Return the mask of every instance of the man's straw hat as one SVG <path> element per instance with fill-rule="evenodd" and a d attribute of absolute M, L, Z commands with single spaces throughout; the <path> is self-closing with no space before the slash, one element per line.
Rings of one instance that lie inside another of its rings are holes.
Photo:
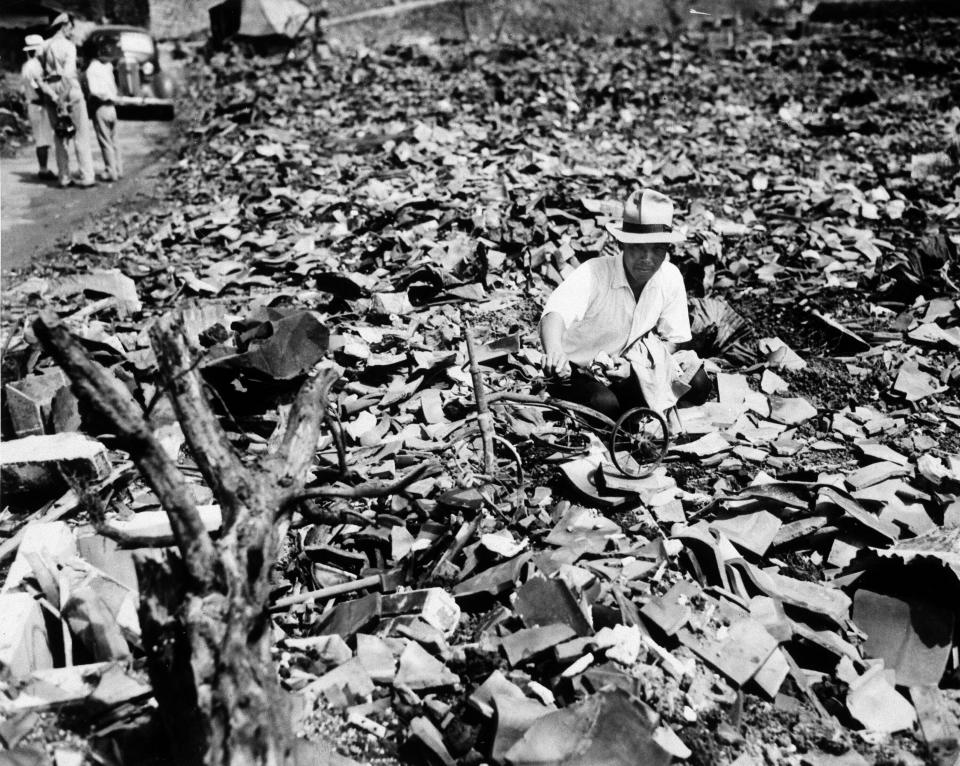
<path fill-rule="evenodd" d="M 621 243 L 631 244 L 652 243 L 678 243 L 685 240 L 685 236 L 682 232 L 673 230 L 673 203 L 670 198 L 652 189 L 645 189 L 630 195 L 624 205 L 622 221 L 618 224 L 607 224 L 607 231 Z"/>

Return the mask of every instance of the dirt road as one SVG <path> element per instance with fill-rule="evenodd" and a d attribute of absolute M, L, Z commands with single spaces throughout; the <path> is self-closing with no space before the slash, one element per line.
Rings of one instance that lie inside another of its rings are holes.
<path fill-rule="evenodd" d="M 125 176 L 120 182 L 100 183 L 89 189 L 74 188 L 60 189 L 54 181 L 43 181 L 37 178 L 36 156 L 32 146 L 24 148 L 16 157 L 0 159 L 0 267 L 4 272 L 27 265 L 33 257 L 52 248 L 59 239 L 70 237 L 74 231 L 83 229 L 101 210 L 149 190 L 158 167 L 159 150 L 171 129 L 171 122 L 122 121 L 118 124 Z M 100 173 L 103 166 L 98 147 L 94 147 L 95 166 Z M 51 169 L 56 168 L 51 155 Z"/>

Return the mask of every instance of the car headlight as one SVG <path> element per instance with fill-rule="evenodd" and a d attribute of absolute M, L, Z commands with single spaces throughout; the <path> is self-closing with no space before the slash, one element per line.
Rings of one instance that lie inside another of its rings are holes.
<path fill-rule="evenodd" d="M 155 70 L 153 63 L 147 60 L 141 67 L 141 71 L 143 75 L 148 76 L 152 75 Z"/>

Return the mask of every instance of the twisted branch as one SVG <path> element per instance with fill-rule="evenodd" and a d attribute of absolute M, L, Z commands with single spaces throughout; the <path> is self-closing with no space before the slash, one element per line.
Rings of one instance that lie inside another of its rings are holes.
<path fill-rule="evenodd" d="M 83 347 L 53 312 L 43 312 L 33 325 L 33 331 L 46 350 L 64 370 L 71 382 L 71 390 L 84 405 L 108 421 L 149 485 L 164 502 L 177 546 L 186 565 L 190 588 L 202 592 L 208 591 L 213 582 L 215 554 L 212 541 L 202 522 L 191 491 L 184 478 L 155 436 L 130 392 L 101 366 L 89 359 Z"/>

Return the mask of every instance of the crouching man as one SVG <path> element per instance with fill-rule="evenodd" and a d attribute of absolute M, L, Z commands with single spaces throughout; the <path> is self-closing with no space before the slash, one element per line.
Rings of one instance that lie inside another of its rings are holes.
<path fill-rule="evenodd" d="M 692 340 L 684 282 L 678 268 L 667 259 L 672 246 L 684 240 L 683 234 L 673 229 L 673 202 L 667 197 L 650 189 L 632 193 L 625 203 L 622 222 L 606 227 L 619 244 L 620 254 L 595 258 L 581 264 L 555 289 L 546 302 L 540 324 L 545 372 L 557 378 L 549 387 L 551 396 L 591 407 L 614 419 L 633 406 L 647 406 L 662 413 L 679 403 L 702 404 L 708 396 L 712 386 L 695 352 L 678 350 L 678 346 Z"/>

